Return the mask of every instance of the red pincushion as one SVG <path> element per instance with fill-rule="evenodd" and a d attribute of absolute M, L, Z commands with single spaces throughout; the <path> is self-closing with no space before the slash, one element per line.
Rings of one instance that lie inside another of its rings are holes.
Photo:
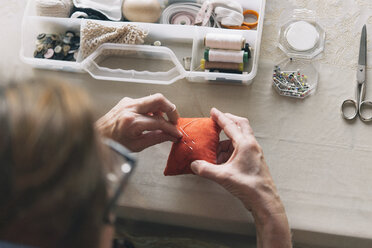
<path fill-rule="evenodd" d="M 221 130 L 217 124 L 210 118 L 180 118 L 178 121 L 177 127 L 183 134 L 183 138 L 178 142 L 173 144 L 171 151 L 168 158 L 167 165 L 164 171 L 164 176 L 170 175 L 193 174 L 190 165 L 194 160 L 204 160 L 208 162 L 216 164 L 217 150 L 219 142 L 219 134 Z"/>

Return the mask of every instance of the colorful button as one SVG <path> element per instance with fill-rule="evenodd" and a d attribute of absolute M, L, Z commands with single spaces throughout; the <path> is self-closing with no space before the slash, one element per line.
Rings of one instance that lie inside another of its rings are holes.
<path fill-rule="evenodd" d="M 54 50 L 50 48 L 50 50 L 49 48 L 45 54 L 44 53 L 44 58 L 48 59 L 52 58 L 54 54 Z"/>

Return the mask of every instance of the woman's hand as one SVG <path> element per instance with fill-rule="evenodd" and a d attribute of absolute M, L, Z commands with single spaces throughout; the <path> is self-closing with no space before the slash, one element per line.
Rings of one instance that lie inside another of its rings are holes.
<path fill-rule="evenodd" d="M 175 142 L 182 137 L 182 133 L 177 130 L 176 126 L 179 116 L 175 106 L 161 94 L 155 94 L 150 96 L 138 99 L 124 98 L 112 109 L 105 115 L 97 121 L 96 126 L 99 131 L 105 136 L 119 142 L 131 150 L 135 152 L 141 151 L 153 145 L 167 141 L 171 141 Z M 167 114 L 168 120 L 164 118 L 163 114 Z"/>
<path fill-rule="evenodd" d="M 285 211 L 280 199 L 266 163 L 264 159 L 263 152 L 254 135 L 248 120 L 228 113 L 224 114 L 216 109 L 211 109 L 211 118 L 221 127 L 230 139 L 220 142 L 218 150 L 217 165 L 211 164 L 205 161 L 194 161 L 191 165 L 192 170 L 196 174 L 214 181 L 221 185 L 232 194 L 241 200 L 244 205 L 251 211 L 255 219 L 257 229 L 258 247 L 291 247 L 291 241 L 289 227 Z"/>

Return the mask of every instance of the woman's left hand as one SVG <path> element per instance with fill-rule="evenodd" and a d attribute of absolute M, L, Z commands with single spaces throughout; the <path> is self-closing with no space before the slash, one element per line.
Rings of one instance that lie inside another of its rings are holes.
<path fill-rule="evenodd" d="M 119 142 L 132 151 L 137 152 L 141 151 L 151 146 L 167 141 L 171 141 L 175 142 L 182 137 L 182 133 L 176 128 L 177 121 L 179 117 L 175 104 L 173 104 L 160 93 L 137 99 L 125 97 L 113 108 L 105 115 L 98 120 L 96 124 L 97 129 L 105 136 Z M 167 114 L 168 120 L 164 118 L 163 114 Z"/>

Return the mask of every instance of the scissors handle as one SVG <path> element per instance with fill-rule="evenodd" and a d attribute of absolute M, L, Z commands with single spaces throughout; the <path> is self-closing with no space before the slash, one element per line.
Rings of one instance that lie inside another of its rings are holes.
<path fill-rule="evenodd" d="M 249 30 L 253 28 L 257 27 L 258 24 L 259 14 L 257 11 L 248 9 L 243 12 L 243 16 L 252 15 L 256 17 L 256 21 L 252 23 L 244 22 L 243 22 L 241 26 L 228 26 L 222 25 L 224 28 L 233 29 Z"/>
<path fill-rule="evenodd" d="M 372 121 L 372 102 L 370 101 L 362 101 L 359 107 L 359 115 L 360 119 L 364 122 L 368 122 Z"/>
<path fill-rule="evenodd" d="M 356 101 L 351 99 L 348 99 L 344 101 L 341 106 L 341 113 L 344 119 L 347 120 L 351 120 L 355 119 L 358 114 L 359 110 L 358 105 Z M 353 109 L 354 111 L 350 113 L 351 114 L 346 113 L 346 108 L 349 109 Z"/>

